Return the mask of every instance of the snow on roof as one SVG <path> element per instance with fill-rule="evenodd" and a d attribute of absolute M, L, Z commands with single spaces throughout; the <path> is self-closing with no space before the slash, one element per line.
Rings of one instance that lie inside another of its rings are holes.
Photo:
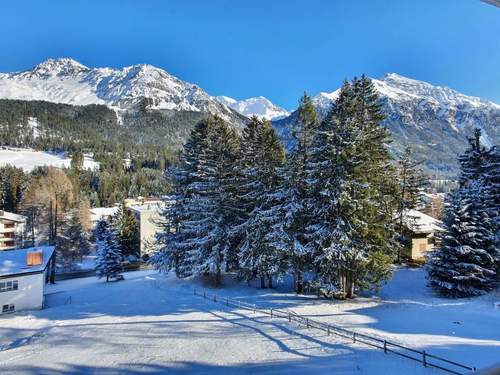
<path fill-rule="evenodd" d="M 111 207 L 101 207 L 91 208 L 90 211 L 91 221 L 93 222 L 98 221 L 102 218 L 104 217 L 115 216 L 117 213 L 119 209 L 118 205 Z"/>
<path fill-rule="evenodd" d="M 54 246 L 38 246 L 29 248 L 22 249 L 8 250 L 0 251 L 0 277 L 1 277 L 19 274 L 41 272 L 45 270 L 55 250 Z M 42 264 L 34 266 L 27 266 L 26 259 L 27 261 L 27 253 L 34 251 L 43 251 L 43 259 Z"/>
<path fill-rule="evenodd" d="M 442 230 L 442 222 L 439 220 L 419 211 L 411 209 L 405 212 L 403 220 L 406 226 L 412 231 L 416 233 L 431 233 Z"/>
<path fill-rule="evenodd" d="M 165 205 L 163 201 L 159 201 L 157 202 L 153 202 L 147 203 L 140 205 L 134 205 L 129 207 L 130 209 L 139 213 L 142 212 L 151 212 L 160 211 L 161 208 Z"/>
<path fill-rule="evenodd" d="M 12 221 L 20 222 L 24 222 L 26 221 L 26 217 L 21 215 L 5 211 L 1 210 L 0 211 L 0 219 L 6 219 Z"/>

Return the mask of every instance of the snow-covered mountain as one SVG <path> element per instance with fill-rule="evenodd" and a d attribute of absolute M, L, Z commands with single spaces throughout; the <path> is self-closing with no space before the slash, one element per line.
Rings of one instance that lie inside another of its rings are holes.
<path fill-rule="evenodd" d="M 454 173 L 457 169 L 456 157 L 467 147 L 467 137 L 471 136 L 474 128 L 481 128 L 483 132 L 482 142 L 487 146 L 500 143 L 500 105 L 477 97 L 468 96 L 446 87 L 435 86 L 428 83 L 412 79 L 393 73 L 388 73 L 381 80 L 376 79 L 372 80 L 379 95 L 384 112 L 386 116 L 385 124 L 392 134 L 394 141 L 391 146 L 396 157 L 407 144 L 411 145 L 420 159 L 424 160 L 425 164 L 429 170 L 444 173 Z M 312 99 L 321 118 L 326 114 L 339 93 L 338 89 L 329 93 L 321 92 Z M 275 122 L 275 126 L 283 139 L 290 139 L 292 123 L 296 120 L 296 113 L 287 118 Z"/>
<path fill-rule="evenodd" d="M 216 99 L 223 104 L 243 115 L 249 117 L 255 116 L 269 120 L 277 120 L 289 116 L 290 112 L 274 104 L 266 98 L 262 96 L 254 97 L 239 101 L 226 96 L 217 96 Z"/>
<path fill-rule="evenodd" d="M 150 65 L 143 64 L 130 66 L 119 69 L 107 68 L 89 68 L 70 58 L 48 59 L 29 71 L 14 73 L 0 73 L 0 98 L 7 99 L 32 100 L 39 100 L 76 105 L 103 104 L 116 109 L 135 109 L 144 104 L 151 109 L 160 109 L 184 111 L 206 112 L 218 115 L 227 119 L 234 115 L 233 111 L 209 95 L 196 85 L 182 81 L 163 70 Z"/>

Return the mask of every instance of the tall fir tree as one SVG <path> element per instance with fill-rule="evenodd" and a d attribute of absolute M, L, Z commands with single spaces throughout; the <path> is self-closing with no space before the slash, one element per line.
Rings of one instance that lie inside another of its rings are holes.
<path fill-rule="evenodd" d="M 497 279 L 500 278 L 500 146 L 493 146 L 489 151 L 488 159 L 484 169 L 484 175 L 483 179 L 485 186 L 486 196 L 485 200 L 488 208 L 489 215 L 493 228 L 493 236 L 492 240 L 495 251 L 492 254 L 495 260 L 496 265 Z"/>
<path fill-rule="evenodd" d="M 311 215 L 308 209 L 308 201 L 311 195 L 307 185 L 307 171 L 313 139 L 317 126 L 317 114 L 311 99 L 305 92 L 299 102 L 297 121 L 293 130 L 294 148 L 288 156 L 286 164 L 283 170 L 283 183 L 281 190 L 284 201 L 283 214 L 281 246 L 286 249 L 289 267 L 293 274 L 296 293 L 303 293 L 303 272 L 311 269 L 311 255 L 308 250 L 307 229 Z"/>
<path fill-rule="evenodd" d="M 80 220 L 78 210 L 72 209 L 66 216 L 66 220 L 62 222 L 56 237 L 56 246 L 57 256 L 59 261 L 67 271 L 77 268 L 76 263 L 83 260 L 83 256 L 88 255 L 92 249 L 88 238 L 88 234 L 84 230 Z"/>
<path fill-rule="evenodd" d="M 114 228 L 104 220 L 98 222 L 95 235 L 96 241 L 96 249 L 97 255 L 95 268 L 96 272 L 96 276 L 100 279 L 106 276 L 106 282 L 113 278 L 117 278 L 123 270 L 122 263 L 123 257 L 118 243 L 117 234 Z"/>
<path fill-rule="evenodd" d="M 127 256 L 131 255 L 136 257 L 140 257 L 140 234 L 139 223 L 135 218 L 131 210 L 126 206 L 124 200 L 120 205 L 117 213 L 115 217 L 114 225 L 118 236 L 118 240 L 123 256 Z"/>
<path fill-rule="evenodd" d="M 228 258 L 233 251 L 230 236 L 237 219 L 237 213 L 235 194 L 236 187 L 234 173 L 238 153 L 239 141 L 237 134 L 222 119 L 215 117 L 203 121 L 197 127 L 192 135 L 192 140 L 188 143 L 183 162 L 185 169 L 178 172 L 179 192 L 182 196 L 178 207 L 166 213 L 172 213 L 171 221 L 176 223 L 175 233 L 167 239 L 164 247 L 158 251 L 160 255 L 153 257 L 152 262 L 165 270 L 173 266 L 179 269 L 177 273 L 181 276 L 193 274 L 211 274 L 216 285 L 220 285 L 222 273 L 226 268 Z M 200 150 L 197 154 L 191 155 L 193 149 Z M 199 138 L 200 133 L 203 137 Z"/>
<path fill-rule="evenodd" d="M 498 211 L 498 166 L 499 162 L 496 147 L 489 149 L 481 144 L 481 131 L 477 128 L 469 141 L 469 148 L 459 158 L 461 169 L 459 180 L 459 187 L 453 194 L 445 210 L 444 230 L 440 246 L 429 255 L 428 269 L 430 284 L 439 293 L 453 297 L 465 297 L 483 294 L 489 291 L 499 276 L 500 252 L 498 238 Z"/>
<path fill-rule="evenodd" d="M 429 283 L 431 287 L 441 294 L 452 297 L 466 297 L 480 295 L 491 290 L 496 276 L 495 261 L 492 255 L 493 238 L 492 227 L 486 205 L 481 198 L 484 193 L 484 187 L 480 181 L 474 181 L 452 193 L 445 209 L 444 226 L 444 232 L 440 235 L 441 243 L 439 247 L 429 254 L 428 263 Z"/>
<path fill-rule="evenodd" d="M 184 146 L 180 158 L 179 165 L 170 167 L 167 173 L 173 191 L 167 203 L 161 213 L 163 224 L 163 230 L 157 234 L 158 249 L 152 256 L 149 262 L 157 269 L 163 272 L 168 272 L 173 269 L 180 278 L 192 275 L 192 261 L 184 250 L 183 243 L 188 240 L 189 236 L 182 224 L 190 218 L 186 208 L 196 191 L 194 183 L 197 179 L 201 167 L 199 158 L 206 146 L 210 121 L 201 121 L 194 128 Z"/>
<path fill-rule="evenodd" d="M 273 219 L 273 208 L 275 203 L 272 197 L 278 186 L 278 169 L 284 161 L 284 151 L 276 134 L 270 122 L 258 119 L 254 117 L 245 129 L 241 144 L 241 159 L 244 165 L 241 178 L 238 185 L 240 207 L 244 207 L 246 216 L 243 222 L 236 227 L 243 233 L 243 240 L 239 255 L 241 268 L 240 273 L 247 280 L 253 279 L 256 274 L 261 279 L 261 287 L 265 287 L 265 279 L 267 278 L 269 287 L 272 287 L 272 280 L 283 271 L 281 262 L 282 258 L 277 249 L 269 239 L 268 234 L 272 231 Z"/>
<path fill-rule="evenodd" d="M 393 252 L 395 233 L 393 221 L 397 190 L 395 176 L 387 146 L 390 139 L 386 129 L 380 125 L 383 118 L 373 86 L 369 79 L 363 77 L 349 82 L 344 82 L 338 98 L 332 110 L 317 131 L 308 169 L 309 190 L 313 195 L 310 204 L 314 217 L 308 228 L 309 245 L 314 256 L 314 261 L 321 283 L 333 292 L 338 290 L 347 298 L 352 298 L 355 291 L 376 286 L 389 277 Z"/>

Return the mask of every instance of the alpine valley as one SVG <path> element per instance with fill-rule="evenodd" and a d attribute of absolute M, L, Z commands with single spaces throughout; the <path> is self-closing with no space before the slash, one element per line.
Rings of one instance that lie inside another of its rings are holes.
<path fill-rule="evenodd" d="M 167 148 L 173 152 L 179 149 L 193 127 L 201 119 L 210 115 L 218 115 L 240 131 L 252 114 L 272 121 L 285 145 L 291 146 L 291 132 L 297 117 L 296 111 L 291 113 L 262 97 L 251 98 L 239 101 L 225 96 L 213 97 L 196 85 L 182 81 L 163 70 L 150 65 L 135 65 L 119 69 L 107 68 L 89 68 L 70 58 L 48 59 L 29 71 L 13 73 L 0 73 L 0 145 L 27 147 L 48 150 L 71 150 L 77 147 L 89 150 L 112 151 L 117 144 L 125 150 L 132 151 L 146 146 L 154 150 Z M 384 122 L 395 140 L 390 146 L 395 156 L 399 155 L 407 143 L 412 146 L 416 155 L 430 172 L 453 176 L 457 170 L 456 156 L 463 152 L 474 128 L 482 129 L 482 142 L 488 146 L 500 143 L 500 105 L 475 97 L 467 96 L 446 87 L 440 87 L 391 73 L 379 80 L 373 78 L 386 118 Z M 321 119 L 325 116 L 337 95 L 338 90 L 329 93 L 320 93 L 312 99 Z"/>

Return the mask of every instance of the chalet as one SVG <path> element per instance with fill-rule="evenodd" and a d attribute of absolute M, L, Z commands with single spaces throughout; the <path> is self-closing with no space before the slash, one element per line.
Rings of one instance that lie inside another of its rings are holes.
<path fill-rule="evenodd" d="M 26 310 L 40 309 L 44 307 L 45 288 L 46 283 L 54 280 L 55 262 L 55 250 L 53 246 L 43 246 L 24 249 L 18 249 L 0 252 L 0 315 L 17 311 Z"/>
<path fill-rule="evenodd" d="M 14 249 L 22 244 L 19 243 L 22 238 L 25 230 L 26 222 L 27 218 L 24 216 L 0 210 L 0 251 Z"/>
<path fill-rule="evenodd" d="M 424 261 L 426 253 L 434 248 L 436 244 L 436 233 L 442 230 L 442 222 L 422 212 L 415 210 L 408 210 L 405 214 L 403 220 L 410 240 L 403 253 L 408 259 L 416 261 Z"/>

